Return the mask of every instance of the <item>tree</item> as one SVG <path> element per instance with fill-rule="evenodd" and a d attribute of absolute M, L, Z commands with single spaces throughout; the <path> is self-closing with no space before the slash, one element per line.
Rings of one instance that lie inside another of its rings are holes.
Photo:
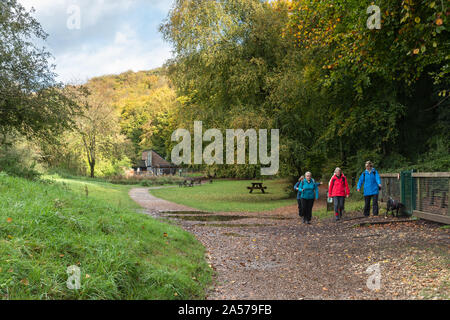
<path fill-rule="evenodd" d="M 95 95 L 90 92 L 83 86 L 73 87 L 66 87 L 66 92 L 72 96 L 76 96 L 76 102 L 86 111 L 75 119 L 75 128 L 74 132 L 67 132 L 67 137 L 72 145 L 83 150 L 88 164 L 91 179 L 95 177 L 96 167 L 101 159 L 120 160 L 129 153 L 129 147 L 128 140 L 120 132 L 119 117 L 115 109 L 106 103 L 104 99 L 101 95 Z"/>
<path fill-rule="evenodd" d="M 76 105 L 61 94 L 60 85 L 56 83 L 53 68 L 48 62 L 50 55 L 44 48 L 40 49 L 33 44 L 34 40 L 45 40 L 47 35 L 36 20 L 24 8 L 17 0 L 5 0 L 0 3 L 0 125 L 0 131 L 16 130 L 24 134 L 31 135 L 51 136 L 55 132 L 60 132 L 70 126 L 73 115 L 77 112 Z"/>

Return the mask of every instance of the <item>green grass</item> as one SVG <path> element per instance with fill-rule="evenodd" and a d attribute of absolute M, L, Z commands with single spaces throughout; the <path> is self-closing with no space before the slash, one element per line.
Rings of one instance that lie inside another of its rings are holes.
<path fill-rule="evenodd" d="M 120 185 L 112 184 L 102 180 L 95 179 L 91 180 L 85 177 L 75 178 L 61 178 L 58 176 L 43 176 L 44 180 L 57 182 L 80 194 L 86 195 L 86 190 L 88 194 L 88 197 L 92 197 L 99 200 L 107 202 L 110 204 L 118 206 L 121 208 L 131 209 L 138 209 L 141 207 L 129 197 L 128 193 L 132 187 L 141 187 L 138 185 Z"/>
<path fill-rule="evenodd" d="M 58 180 L 61 182 L 32 182 L 0 173 L 0 298 L 5 299 L 202 299 L 211 280 L 212 271 L 205 261 L 204 248 L 192 235 L 175 226 L 162 223 L 135 211 L 137 207 L 127 194 L 130 187 L 113 185 L 96 181 Z M 77 265 L 81 270 L 81 289 L 69 290 L 66 284 L 68 278 L 67 267 Z M 85 192 L 85 185 L 88 189 L 88 198 Z"/>
<path fill-rule="evenodd" d="M 358 200 L 359 201 L 354 200 L 354 201 L 350 200 L 345 202 L 345 211 L 348 212 L 362 211 L 364 207 L 364 201 Z M 313 210 L 313 216 L 320 218 L 318 219 L 323 219 L 332 217 L 336 216 L 334 211 L 328 211 L 327 212 L 326 207 L 317 210 Z"/>
<path fill-rule="evenodd" d="M 253 194 L 249 194 L 248 186 L 251 186 L 251 181 L 240 180 L 238 181 L 216 180 L 213 184 L 204 184 L 204 185 L 186 188 L 176 188 L 153 190 L 150 191 L 154 196 L 201 210 L 213 212 L 258 212 L 276 209 L 285 206 L 291 205 L 296 203 L 295 199 L 290 198 L 286 190 L 287 181 L 281 180 L 269 180 L 264 182 L 264 185 L 268 187 L 266 195 L 259 191 L 255 190 Z"/>

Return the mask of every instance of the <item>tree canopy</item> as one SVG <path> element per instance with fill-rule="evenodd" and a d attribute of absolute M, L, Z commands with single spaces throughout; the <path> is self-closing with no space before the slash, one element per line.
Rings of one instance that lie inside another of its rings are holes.
<path fill-rule="evenodd" d="M 367 24 L 369 2 L 352 1 L 312 0 L 282 1 L 235 0 L 213 1 L 178 0 L 161 28 L 163 35 L 173 46 L 176 55 L 169 67 L 171 78 L 177 90 L 180 114 L 177 120 L 180 126 L 187 127 L 195 120 L 202 120 L 211 128 L 280 128 L 282 174 L 298 175 L 306 170 L 314 171 L 318 176 L 340 166 L 354 174 L 363 169 L 363 161 L 370 159 L 385 168 L 405 167 L 423 161 L 423 167 L 449 169 L 450 163 L 447 155 L 449 145 L 448 56 L 447 4 L 441 1 L 386 1 L 381 4 L 381 29 L 369 30 Z M 431 148 L 441 155 L 432 159 L 426 155 Z M 252 170 L 235 174 L 252 175 Z M 229 168 L 228 175 L 232 174 L 234 168 Z"/>
<path fill-rule="evenodd" d="M 63 130 L 70 125 L 72 117 L 77 111 L 75 105 L 63 95 L 61 95 L 60 87 L 56 81 L 53 66 L 49 64 L 50 55 L 45 48 L 38 48 L 37 43 L 46 39 L 47 35 L 43 30 L 41 26 L 23 6 L 16 0 L 5 0 L 0 3 L 0 131 L 5 132 L 13 129 L 25 134 L 41 134 L 46 137 L 52 132 Z"/>

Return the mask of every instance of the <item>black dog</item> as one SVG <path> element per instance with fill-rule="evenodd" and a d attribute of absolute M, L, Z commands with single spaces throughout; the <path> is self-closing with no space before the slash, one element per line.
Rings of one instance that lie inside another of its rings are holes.
<path fill-rule="evenodd" d="M 385 214 L 385 216 L 386 218 L 390 211 L 392 212 L 393 216 L 397 217 L 399 216 L 399 212 L 403 207 L 404 209 L 404 205 L 398 201 L 393 199 L 390 196 L 389 199 L 387 202 L 387 210 Z M 394 210 L 396 211 L 394 214 Z"/>

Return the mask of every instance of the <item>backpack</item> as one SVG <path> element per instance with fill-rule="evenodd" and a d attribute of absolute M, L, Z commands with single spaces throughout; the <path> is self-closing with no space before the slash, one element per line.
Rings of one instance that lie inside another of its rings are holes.
<path fill-rule="evenodd" d="M 346 178 L 343 174 L 342 177 L 342 183 L 345 187 Z M 331 178 L 329 184 L 329 188 L 331 186 L 331 182 L 334 176 L 335 176 L 333 173 L 333 176 Z"/>
<path fill-rule="evenodd" d="M 363 187 L 365 183 L 365 174 L 366 170 L 364 170 L 362 174 L 363 176 L 363 181 L 361 186 Z M 374 170 L 374 174 L 376 175 L 378 173 L 377 170 Z M 380 186 L 379 189 L 381 189 Z"/>

